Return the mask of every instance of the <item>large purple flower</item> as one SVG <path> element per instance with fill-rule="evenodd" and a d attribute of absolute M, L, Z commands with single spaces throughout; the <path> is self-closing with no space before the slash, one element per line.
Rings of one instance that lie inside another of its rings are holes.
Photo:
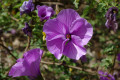
<path fill-rule="evenodd" d="M 48 50 L 58 59 L 60 59 L 62 55 L 62 54 L 72 59 L 76 59 L 77 60 L 82 56 L 86 54 L 86 48 L 85 50 L 84 45 L 86 45 L 91 38 L 93 34 L 93 29 L 91 25 L 91 24 L 88 23 L 87 20 L 84 19 L 80 17 L 78 13 L 75 10 L 71 9 L 65 9 L 63 10 L 59 13 L 55 19 L 51 19 L 47 21 L 44 25 L 43 30 L 46 34 L 46 38 L 47 46 Z"/>
<path fill-rule="evenodd" d="M 118 8 L 116 7 L 112 7 L 110 8 L 109 8 L 106 14 L 107 15 L 105 15 L 107 20 L 105 24 L 107 28 L 112 30 L 116 31 L 118 27 L 118 24 L 116 20 L 116 16 L 118 12 Z"/>
<path fill-rule="evenodd" d="M 41 75 L 40 70 L 40 64 L 39 66 L 43 52 L 41 49 L 37 48 L 35 49 L 33 49 L 25 53 L 24 52 L 24 57 L 17 60 L 17 63 L 14 65 L 12 67 L 9 73 L 9 76 L 15 77 L 22 76 L 27 76 L 31 79 L 34 79 Z"/>
<path fill-rule="evenodd" d="M 47 20 L 56 13 L 54 12 L 53 8 L 49 7 L 45 5 L 42 6 L 38 5 L 36 6 L 38 7 L 36 7 L 38 11 L 38 16 L 39 16 L 41 21 L 46 20 Z"/>
<path fill-rule="evenodd" d="M 111 76 L 113 75 L 106 73 L 108 72 L 99 71 L 98 73 L 100 76 L 100 80 L 115 80 L 114 76 Z"/>
<path fill-rule="evenodd" d="M 30 37 L 32 37 L 32 30 L 28 23 L 26 21 L 25 25 L 24 29 L 23 27 L 22 29 L 25 34 Z"/>
<path fill-rule="evenodd" d="M 32 11 L 34 10 L 34 5 L 32 1 L 33 0 L 28 0 L 30 1 L 24 1 L 22 6 L 20 8 L 20 15 L 24 14 L 24 13 L 28 14 Z"/>

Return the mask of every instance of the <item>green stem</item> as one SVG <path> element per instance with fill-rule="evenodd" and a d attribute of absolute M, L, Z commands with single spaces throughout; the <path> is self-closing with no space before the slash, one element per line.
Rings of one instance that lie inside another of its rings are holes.
<path fill-rule="evenodd" d="M 25 52 L 28 51 L 28 50 L 30 46 L 31 39 L 28 35 L 28 43 L 25 49 Z"/>
<path fill-rule="evenodd" d="M 18 59 L 10 52 L 10 51 L 7 47 L 2 44 L 0 44 L 0 46 L 1 46 L 5 49 L 6 49 L 9 54 L 16 60 Z"/>

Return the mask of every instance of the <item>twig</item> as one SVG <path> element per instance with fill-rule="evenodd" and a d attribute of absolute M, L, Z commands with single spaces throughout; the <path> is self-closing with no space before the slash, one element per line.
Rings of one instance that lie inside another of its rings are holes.
<path fill-rule="evenodd" d="M 17 59 L 10 51 L 7 47 L 2 44 L 0 44 L 0 46 L 1 46 L 8 51 L 8 52 L 16 61 Z"/>
<path fill-rule="evenodd" d="M 9 13 L 8 14 L 10 15 L 11 19 L 12 19 L 17 22 L 20 21 L 14 17 Z"/>
<path fill-rule="evenodd" d="M 67 65 L 60 63 L 55 63 L 51 62 L 41 61 L 41 63 L 51 65 L 63 65 L 63 66 L 75 69 L 83 71 L 82 70 L 82 69 L 83 68 L 74 66 L 68 65 Z M 92 75 L 93 73 L 93 75 L 97 75 L 98 74 L 94 71 L 90 70 L 91 68 L 84 70 L 86 72 Z"/>
<path fill-rule="evenodd" d="M 29 49 L 31 40 L 31 39 L 28 35 L 28 43 L 25 49 L 25 52 Z"/>
<path fill-rule="evenodd" d="M 50 4 L 59 5 L 64 5 L 62 3 L 56 2 L 42 2 L 41 3 L 45 4 L 49 4 L 52 5 Z"/>

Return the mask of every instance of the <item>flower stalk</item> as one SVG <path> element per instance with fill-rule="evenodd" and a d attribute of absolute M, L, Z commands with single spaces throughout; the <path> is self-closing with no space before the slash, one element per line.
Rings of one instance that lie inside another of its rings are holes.
<path fill-rule="evenodd" d="M 28 50 L 30 46 L 31 40 L 30 36 L 27 37 L 28 39 L 27 45 L 24 52 L 28 51 Z"/>
<path fill-rule="evenodd" d="M 5 49 L 6 49 L 9 54 L 16 60 L 18 59 L 10 52 L 10 51 L 7 47 L 2 44 L 0 44 L 0 46 L 1 46 Z"/>

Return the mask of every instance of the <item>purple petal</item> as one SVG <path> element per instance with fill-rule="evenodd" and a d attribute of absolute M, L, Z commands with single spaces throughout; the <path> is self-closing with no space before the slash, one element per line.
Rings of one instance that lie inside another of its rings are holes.
<path fill-rule="evenodd" d="M 109 20 L 107 20 L 105 24 L 105 25 L 109 30 Z"/>
<path fill-rule="evenodd" d="M 23 62 L 23 60 L 24 59 L 20 58 L 15 61 L 17 62 Z"/>
<path fill-rule="evenodd" d="M 49 20 L 44 24 L 43 31 L 44 32 L 46 33 L 46 40 L 49 40 L 56 36 L 60 34 L 61 35 L 65 35 L 66 33 L 66 29 L 65 25 L 62 24 L 55 19 L 51 19 L 53 20 Z M 63 38 L 64 38 L 64 37 L 63 36 Z"/>
<path fill-rule="evenodd" d="M 118 61 L 120 61 L 120 53 L 118 53 L 117 58 Z"/>
<path fill-rule="evenodd" d="M 43 6 L 37 5 L 37 7 L 36 7 L 38 11 L 38 15 L 42 21 L 43 20 L 46 19 L 47 15 L 46 17 L 47 11 L 46 12 L 47 6 Z"/>
<path fill-rule="evenodd" d="M 104 72 L 102 71 L 98 71 L 98 74 L 103 75 L 104 75 Z"/>
<path fill-rule="evenodd" d="M 24 54 L 24 58 L 21 59 L 21 58 L 17 60 L 17 62 L 11 69 L 9 73 L 9 76 L 15 77 L 22 76 L 32 76 L 30 77 L 35 78 L 40 75 L 40 64 L 39 66 L 40 63 L 43 52 L 43 51 L 38 48 L 34 49 L 33 49 L 25 53 Z"/>
<path fill-rule="evenodd" d="M 38 77 L 36 76 L 40 75 L 40 65 L 39 67 L 40 62 L 38 58 L 37 60 L 34 61 L 29 63 L 28 60 L 25 60 L 23 64 L 24 64 L 25 67 L 26 65 L 26 71 L 30 72 L 29 73 L 29 75 L 23 75 L 25 76 L 29 76 Z"/>
<path fill-rule="evenodd" d="M 107 20 L 105 24 L 105 26 L 109 29 L 114 31 L 115 33 L 118 27 L 118 24 L 116 20 L 117 18 L 118 8 L 116 7 L 112 7 L 110 8 L 109 8 L 105 16 Z"/>
<path fill-rule="evenodd" d="M 56 13 L 55 12 L 52 7 L 48 7 L 47 11 L 48 9 L 48 12 L 51 12 L 51 16 L 52 16 Z"/>
<path fill-rule="evenodd" d="M 32 29 L 26 21 L 25 26 L 26 27 L 22 28 L 22 29 L 25 34 L 30 37 L 32 37 Z"/>
<path fill-rule="evenodd" d="M 113 75 L 106 73 L 108 72 L 99 71 L 98 73 L 100 76 L 100 80 L 115 80 L 114 76 L 111 76 Z"/>
<path fill-rule="evenodd" d="M 108 77 L 112 79 L 110 80 L 115 80 L 114 76 L 110 74 L 108 74 Z"/>
<path fill-rule="evenodd" d="M 86 51 L 84 47 L 81 47 L 76 45 L 71 41 L 69 41 L 65 46 L 63 52 L 64 55 L 72 59 L 76 59 L 77 60 L 82 56 L 86 54 Z"/>
<path fill-rule="evenodd" d="M 48 39 L 46 40 L 50 41 L 54 40 L 58 38 L 63 38 L 61 39 L 65 40 L 64 36 L 65 37 L 64 35 L 57 35 L 53 37 L 54 38 Z"/>
<path fill-rule="evenodd" d="M 106 80 L 105 77 L 101 76 L 100 75 L 100 80 Z"/>
<path fill-rule="evenodd" d="M 72 25 L 70 29 L 71 29 L 70 32 L 72 34 L 80 37 L 82 41 L 81 40 L 81 45 L 86 45 L 91 38 L 93 34 L 93 29 L 91 25 L 91 24 L 88 23 L 85 19 L 81 18 L 82 19 L 78 19 L 72 23 Z"/>
<path fill-rule="evenodd" d="M 22 12 L 26 10 L 25 6 L 28 2 L 29 1 L 24 1 L 22 6 L 20 7 L 20 11 L 22 11 Z"/>
<path fill-rule="evenodd" d="M 50 7 L 43 5 L 44 6 L 37 5 L 37 7 L 36 7 L 38 11 L 38 16 L 39 16 L 41 21 L 49 19 L 50 17 L 54 15 L 54 10 Z"/>
<path fill-rule="evenodd" d="M 43 53 L 43 51 L 38 48 L 34 49 L 33 49 L 29 51 L 24 54 L 24 61 L 25 59 L 24 64 L 26 66 L 28 71 L 30 71 L 31 75 L 28 76 L 36 76 L 40 74 L 40 70 L 39 67 L 41 66 L 39 66 L 41 59 L 41 57 Z"/>
<path fill-rule="evenodd" d="M 64 39 L 60 38 L 56 38 L 58 39 L 55 39 L 51 41 L 47 41 L 47 47 L 50 52 L 55 55 L 56 58 L 59 59 L 62 57 L 62 52 L 61 52 L 63 48 L 61 47 L 63 47 L 62 44 L 64 43 Z"/>
<path fill-rule="evenodd" d="M 84 54 L 81 58 L 82 63 L 83 62 L 87 62 L 87 59 L 85 55 Z"/>
<path fill-rule="evenodd" d="M 34 3 L 33 5 L 32 0 L 28 0 L 30 1 L 24 1 L 22 6 L 20 8 L 20 15 L 24 14 L 24 13 L 28 14 L 32 11 L 34 10 Z"/>
<path fill-rule="evenodd" d="M 106 16 L 107 19 L 110 18 L 111 18 L 111 16 L 114 12 L 112 11 L 116 11 L 117 14 L 118 12 L 118 8 L 116 7 L 110 7 L 107 12 L 105 16 Z M 111 20 L 112 19 L 110 19 L 110 20 Z"/>
<path fill-rule="evenodd" d="M 30 75 L 29 71 L 26 71 L 26 69 L 24 65 L 23 66 L 23 62 L 20 61 L 18 62 L 13 66 L 12 67 L 10 71 L 9 72 L 9 76 L 15 77 L 22 76 L 26 76 Z"/>
<path fill-rule="evenodd" d="M 37 9 L 40 8 L 40 5 L 37 5 L 36 7 Z"/>
<path fill-rule="evenodd" d="M 85 28 L 85 29 L 87 28 L 83 26 L 85 26 L 85 19 L 81 18 L 81 19 L 74 20 L 69 29 L 70 33 L 80 30 L 78 29 L 82 27 Z M 82 34 L 84 34 L 83 32 Z"/>
<path fill-rule="evenodd" d="M 73 39 L 71 39 L 73 43 L 77 45 L 82 46 L 82 40 L 79 36 L 73 35 L 71 35 L 71 38 Z"/>
<path fill-rule="evenodd" d="M 78 19 L 79 18 L 81 17 L 79 15 L 75 10 L 71 9 L 65 9 L 61 11 L 57 16 L 57 20 L 58 20 L 62 23 L 66 25 L 68 29 L 69 29 L 69 28 L 74 20 Z"/>
<path fill-rule="evenodd" d="M 61 53 L 63 53 L 64 48 L 67 43 L 69 40 L 70 39 L 65 39 L 67 40 L 64 40 L 62 44 L 62 48 Z"/>
<path fill-rule="evenodd" d="M 115 24 L 112 26 L 115 33 L 118 28 L 118 23 L 116 23 L 118 22 L 114 23 Z"/>
<path fill-rule="evenodd" d="M 28 61 L 28 63 L 31 63 L 37 60 L 37 59 L 41 60 L 41 57 L 40 57 L 43 53 L 43 51 L 38 48 L 30 50 L 25 53 L 24 54 L 24 59 Z"/>
<path fill-rule="evenodd" d="M 15 28 L 14 30 L 13 28 L 11 31 L 12 34 L 15 34 L 16 32 Z"/>

